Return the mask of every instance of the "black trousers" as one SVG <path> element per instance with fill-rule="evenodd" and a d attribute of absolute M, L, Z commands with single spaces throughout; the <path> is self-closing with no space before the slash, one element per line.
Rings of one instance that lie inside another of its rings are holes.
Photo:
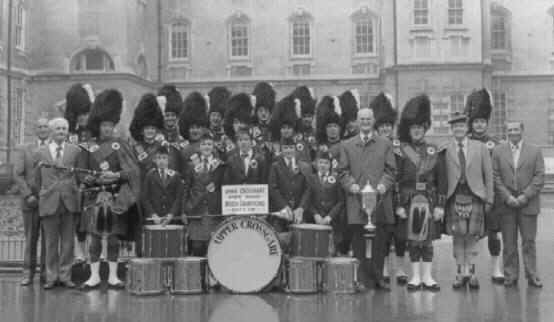
<path fill-rule="evenodd" d="M 377 224 L 376 227 L 375 236 L 372 242 L 371 259 L 366 258 L 366 241 L 364 237 L 365 231 L 363 225 L 348 225 L 348 233 L 352 238 L 352 248 L 355 258 L 359 260 L 360 264 L 358 270 L 358 279 L 367 287 L 373 287 L 377 281 L 383 280 L 383 273 L 384 259 L 388 252 L 388 238 L 394 231 L 394 225 L 386 224 Z"/>

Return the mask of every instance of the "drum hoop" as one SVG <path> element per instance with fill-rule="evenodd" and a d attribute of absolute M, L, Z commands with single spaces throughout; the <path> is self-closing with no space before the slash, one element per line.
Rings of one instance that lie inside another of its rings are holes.
<path fill-rule="evenodd" d="M 289 226 L 293 229 L 304 230 L 308 230 L 327 231 L 331 231 L 332 229 L 332 227 L 326 225 L 310 224 L 294 224 Z"/>
<path fill-rule="evenodd" d="M 215 244 L 214 239 L 216 235 L 215 233 L 223 226 L 233 221 L 239 221 L 246 218 L 249 220 L 255 221 L 263 225 L 265 225 L 276 240 L 279 240 L 279 236 L 273 227 L 266 221 L 262 219 L 256 217 L 248 216 L 240 215 L 242 216 L 233 216 L 230 218 L 226 219 L 218 225 L 214 231 L 211 236 L 208 244 L 207 255 L 207 262 L 208 268 L 212 275 L 217 279 L 209 259 L 210 257 L 210 250 L 213 246 Z M 232 293 L 239 294 L 249 294 L 258 293 L 262 291 L 269 285 L 277 278 L 278 278 L 284 261 L 283 250 L 280 243 L 277 243 L 276 245 L 280 251 L 279 265 L 277 270 L 274 275 L 268 283 L 264 285 L 247 292 L 238 291 L 231 289 L 224 285 L 221 285 Z"/>
<path fill-rule="evenodd" d="M 189 256 L 185 257 L 175 258 L 175 261 L 178 262 L 190 262 L 194 263 L 198 262 L 201 263 L 207 261 L 207 258 L 205 257 L 192 256 Z"/>
<path fill-rule="evenodd" d="M 355 258 L 351 258 L 343 257 L 344 258 L 339 257 L 335 257 L 333 258 L 328 258 L 326 261 L 327 263 L 332 264 L 348 264 L 352 263 L 353 264 L 359 261 Z"/>
<path fill-rule="evenodd" d="M 144 225 L 144 230 L 165 230 L 163 231 L 172 230 L 183 230 L 184 228 L 184 226 L 176 225 L 168 225 L 164 226 L 160 225 Z"/>

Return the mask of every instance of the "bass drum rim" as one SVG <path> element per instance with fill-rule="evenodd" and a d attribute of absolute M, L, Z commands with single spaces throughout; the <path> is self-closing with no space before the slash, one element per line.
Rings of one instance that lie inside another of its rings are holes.
<path fill-rule="evenodd" d="M 220 285 L 232 293 L 239 294 L 251 294 L 263 292 L 266 288 L 274 283 L 274 281 L 280 277 L 281 272 L 283 265 L 284 254 L 280 243 L 278 234 L 275 230 L 267 221 L 260 218 L 246 215 L 230 215 L 231 218 L 228 218 L 219 224 L 212 234 L 209 241 L 206 258 L 207 258 L 208 268 L 209 272 Z M 213 253 L 214 241 L 217 232 L 224 226 L 233 221 L 239 221 L 243 219 L 246 219 L 257 222 L 265 226 L 273 237 L 277 242 L 276 246 L 279 252 L 279 264 L 276 269 L 272 278 L 268 281 L 259 286 L 246 291 L 234 289 L 220 281 L 215 270 L 214 270 L 212 257 L 209 253 Z"/>

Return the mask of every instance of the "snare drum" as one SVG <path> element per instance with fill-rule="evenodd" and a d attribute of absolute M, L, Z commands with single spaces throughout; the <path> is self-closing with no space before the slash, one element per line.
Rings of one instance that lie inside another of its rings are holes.
<path fill-rule="evenodd" d="M 207 259 L 203 257 L 188 257 L 184 258 L 175 259 L 170 275 L 170 292 L 173 294 L 196 294 L 203 293 L 207 290 L 206 275 L 206 271 Z"/>
<path fill-rule="evenodd" d="M 333 251 L 332 232 L 331 226 L 311 224 L 297 224 L 295 225 L 291 225 L 292 236 L 291 241 L 291 257 L 310 257 L 321 258 L 330 257 Z"/>
<path fill-rule="evenodd" d="M 277 276 L 281 265 L 282 251 L 277 234 L 267 222 L 261 219 L 247 216 L 237 216 L 226 220 L 219 225 L 212 235 L 208 247 L 208 262 L 209 268 L 215 279 L 223 286 L 233 292 L 244 293 L 259 292 L 272 282 Z"/>
<path fill-rule="evenodd" d="M 344 257 L 338 257 L 336 258 L 330 258 L 325 261 L 322 266 L 322 290 L 326 292 L 341 293 L 353 293 L 357 292 L 358 288 L 357 272 L 359 264 L 358 260 L 354 258 Z"/>
<path fill-rule="evenodd" d="M 315 258 L 293 257 L 288 260 L 286 272 L 287 287 L 286 288 L 289 293 L 316 293 L 320 290 L 321 274 L 321 260 Z"/>
<path fill-rule="evenodd" d="M 142 235 L 142 248 L 144 257 L 155 257 L 159 258 L 178 257 L 182 257 L 186 256 L 186 236 L 184 227 L 177 225 L 168 225 L 164 226 L 160 225 L 145 225 Z"/>
<path fill-rule="evenodd" d="M 157 259 L 136 258 L 129 260 L 126 282 L 128 291 L 132 294 L 139 295 L 148 295 L 163 294 L 166 288 L 165 276 L 163 268 L 163 264 L 161 260 Z"/>

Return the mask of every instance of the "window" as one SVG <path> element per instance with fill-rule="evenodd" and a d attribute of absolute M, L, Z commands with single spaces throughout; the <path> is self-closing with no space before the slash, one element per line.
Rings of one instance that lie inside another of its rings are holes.
<path fill-rule="evenodd" d="M 309 64 L 294 64 L 292 70 L 293 68 L 293 75 L 296 76 L 310 75 L 311 73 L 311 65 Z"/>
<path fill-rule="evenodd" d="M 509 17 L 505 11 L 499 8 L 491 10 L 491 48 L 497 50 L 505 50 L 509 48 L 508 37 L 508 27 Z"/>
<path fill-rule="evenodd" d="M 429 5 L 428 0 L 414 0 L 414 24 L 417 25 L 428 25 L 429 23 Z"/>
<path fill-rule="evenodd" d="M 12 121 L 13 127 L 12 129 L 13 133 L 13 141 L 16 144 L 22 144 L 24 140 L 24 89 L 18 87 L 15 92 L 14 112 L 14 116 Z"/>
<path fill-rule="evenodd" d="M 230 26 L 231 54 L 231 58 L 247 58 L 249 55 L 249 24 L 247 20 L 237 21 L 231 22 Z"/>
<path fill-rule="evenodd" d="M 493 101 L 494 107 L 492 111 L 492 115 L 489 127 L 492 135 L 500 138 L 504 138 L 505 134 L 505 125 L 507 113 L 506 100 L 506 95 L 504 91 L 497 90 L 493 92 Z"/>
<path fill-rule="evenodd" d="M 306 20 L 302 20 L 298 21 L 294 21 L 292 24 L 292 56 L 311 56 L 311 47 L 310 26 L 310 22 Z"/>
<path fill-rule="evenodd" d="M 362 54 L 373 54 L 375 51 L 375 36 L 374 23 L 373 19 L 367 17 L 367 18 L 359 20 L 355 22 L 355 53 L 359 55 Z"/>
<path fill-rule="evenodd" d="M 433 133 L 437 135 L 448 135 L 450 128 L 448 122 L 449 115 L 450 110 L 448 104 L 442 102 L 432 103 L 432 121 Z"/>
<path fill-rule="evenodd" d="M 468 54 L 469 42 L 469 38 L 468 38 L 461 36 L 451 36 L 448 38 L 450 50 L 450 56 L 455 57 L 466 57 Z"/>
<path fill-rule="evenodd" d="M 109 55 L 104 51 L 100 49 L 87 49 L 80 52 L 73 57 L 70 68 L 73 71 L 79 72 L 92 71 L 114 71 L 114 65 L 113 61 Z"/>
<path fill-rule="evenodd" d="M 23 50 L 25 49 L 25 29 L 26 13 L 24 8 L 22 4 L 21 3 L 16 7 L 15 24 L 15 44 L 16 48 Z"/>
<path fill-rule="evenodd" d="M 189 34 L 189 25 L 184 22 L 179 22 L 177 23 L 173 23 L 170 28 L 170 60 L 185 60 L 189 58 L 189 41 L 190 43 Z"/>
<path fill-rule="evenodd" d="M 454 94 L 450 96 L 450 111 L 451 113 L 458 112 L 464 112 L 464 107 L 465 109 L 464 102 L 464 95 L 460 94 Z"/>
<path fill-rule="evenodd" d="M 414 42 L 413 40 L 414 51 L 414 55 L 416 59 L 422 59 L 429 58 L 431 54 L 431 42 L 430 38 L 426 37 L 415 37 Z"/>
<path fill-rule="evenodd" d="M 448 23 L 451 25 L 458 25 L 463 24 L 463 0 L 448 0 Z"/>

